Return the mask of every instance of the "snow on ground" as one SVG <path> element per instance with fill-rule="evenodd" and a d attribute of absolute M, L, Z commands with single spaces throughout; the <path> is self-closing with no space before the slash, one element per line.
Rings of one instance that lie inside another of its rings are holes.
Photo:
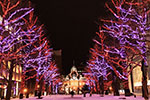
<path fill-rule="evenodd" d="M 93 94 L 91 98 L 88 93 L 85 98 L 84 96 L 83 98 L 83 95 L 74 95 L 73 99 L 71 96 L 72 95 L 55 95 L 41 96 L 44 98 L 40 99 L 36 98 L 38 97 L 33 97 L 21 99 L 22 100 L 143 100 L 145 99 L 140 96 L 136 96 L 136 98 L 132 97 L 134 96 L 127 97 L 123 96 L 124 95 L 118 96 L 106 95 L 103 97 L 98 96 L 100 95 L 94 94 Z M 17 98 L 15 99 L 10 99 L 13 100 L 20 100 Z"/>

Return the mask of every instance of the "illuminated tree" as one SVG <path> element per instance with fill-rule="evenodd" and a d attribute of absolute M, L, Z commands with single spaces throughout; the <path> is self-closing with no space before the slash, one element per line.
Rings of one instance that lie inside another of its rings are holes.
<path fill-rule="evenodd" d="M 37 77 L 36 78 L 36 81 L 35 90 L 40 90 L 42 93 L 42 91 L 45 87 L 44 83 L 47 82 L 48 82 L 50 85 L 52 80 L 54 84 L 53 85 L 57 84 L 59 82 L 57 78 L 58 78 L 59 74 L 58 75 L 58 70 L 55 64 L 52 60 L 52 50 L 53 49 L 49 48 L 48 43 L 40 38 L 38 42 L 38 45 L 41 45 L 42 43 L 42 46 L 39 51 L 38 51 L 34 54 L 32 54 L 26 58 L 25 57 L 24 67 L 25 65 L 24 70 L 25 70 L 24 74 L 29 73 L 27 72 L 31 72 L 30 73 L 35 71 L 36 73 L 32 75 L 31 76 L 26 78 L 26 80 L 33 78 Z M 32 68 L 29 70 L 28 69 L 28 68 Z M 41 34 L 40 36 L 42 36 Z"/>
<path fill-rule="evenodd" d="M 93 75 L 97 77 L 97 79 L 102 76 L 103 77 L 105 78 L 103 79 L 107 79 L 107 77 L 106 77 L 108 72 L 107 72 L 110 68 L 111 70 L 111 66 L 108 65 L 104 59 L 99 59 L 98 57 L 96 58 L 94 59 L 96 60 L 91 61 L 88 63 L 88 67 L 90 70 L 90 71 L 92 74 Z"/>
<path fill-rule="evenodd" d="M 88 64 L 86 68 L 85 69 L 87 73 L 85 75 L 88 79 L 89 77 L 89 85 L 92 85 L 94 83 L 98 83 L 101 81 L 99 80 L 101 76 L 102 78 L 103 76 L 103 81 L 106 80 L 104 81 L 108 80 L 107 77 L 108 77 L 110 73 L 111 67 L 112 66 L 108 65 L 109 64 L 105 61 L 103 56 L 98 56 L 97 52 L 96 52 L 97 50 L 95 49 L 98 49 L 96 45 L 95 45 L 93 49 L 92 47 L 90 51 L 91 57 L 88 62 L 87 64 Z"/>
<path fill-rule="evenodd" d="M 1 14 L 0 21 L 0 55 L 1 69 L 5 68 L 6 73 L 8 73 L 9 77 L 9 78 L 4 75 L 3 74 L 4 79 L 8 82 L 6 99 L 9 100 L 11 95 L 12 81 L 13 73 L 13 69 L 18 65 L 23 68 L 23 73 L 22 78 L 21 89 L 25 88 L 25 84 L 24 82 L 32 78 L 36 77 L 37 79 L 37 84 L 38 84 L 40 80 L 45 78 L 48 80 L 50 78 L 46 78 L 48 74 L 50 70 L 56 72 L 54 69 L 50 69 L 50 66 L 53 66 L 52 61 L 52 48 L 48 47 L 49 43 L 44 36 L 44 34 L 43 25 L 39 25 L 38 20 L 38 18 L 34 16 L 33 11 L 33 9 L 28 1 L 24 2 L 22 2 L 19 0 L 1 0 L 0 3 L 1 7 L 1 11 L 0 16 Z M 28 72 L 34 72 L 31 76 L 27 77 L 26 73 L 30 73 Z M 53 73 L 51 77 L 52 77 L 55 82 L 54 76 L 55 78 L 57 75 L 56 73 Z"/>
<path fill-rule="evenodd" d="M 49 68 L 52 57 L 51 58 L 52 53 L 52 49 L 50 48 L 48 48 L 48 44 L 47 40 L 41 39 L 43 40 L 39 39 L 38 43 L 35 43 L 37 44 L 30 47 L 32 48 L 34 46 L 36 49 L 38 45 L 41 45 L 37 48 L 40 48 L 38 49 L 33 50 L 37 52 L 33 54 L 34 53 L 30 53 L 30 55 L 28 55 L 25 59 L 24 57 L 24 62 L 23 62 L 25 67 L 24 68 L 25 72 L 27 70 L 27 72 L 29 72 L 27 69 L 27 68 L 31 68 L 33 69 L 29 71 L 35 71 L 36 71 L 36 74 L 33 76 L 27 78 L 29 79 L 34 77 L 38 78 L 36 79 L 37 83 L 36 84 L 38 84 L 38 82 L 43 78 L 44 72 L 45 74 L 48 69 Z M 31 50 L 30 48 L 29 50 Z M 26 49 L 25 51 L 27 51 Z"/>
<path fill-rule="evenodd" d="M 146 40 L 147 35 L 148 36 L 147 32 L 148 33 L 150 29 L 150 27 L 148 23 L 147 24 L 149 9 L 145 8 L 143 8 L 145 4 L 144 3 L 146 2 L 135 2 L 137 3 L 130 2 L 126 2 L 126 0 L 121 0 L 123 1 L 117 0 L 118 1 L 112 0 L 112 2 L 116 10 L 114 12 L 106 3 L 106 6 L 111 12 L 114 16 L 116 20 L 103 20 L 102 18 L 102 21 L 106 22 L 103 26 L 103 28 L 106 30 L 100 30 L 102 31 L 106 33 L 107 33 L 113 37 L 118 39 L 120 44 L 123 48 L 122 49 L 130 48 L 131 46 L 135 51 L 133 52 L 136 52 L 136 49 L 138 49 L 143 57 L 144 59 L 145 55 L 144 55 L 146 52 L 146 42 L 149 42 L 149 40 Z M 122 52 L 122 58 L 125 58 L 126 56 L 126 54 Z M 146 1 L 148 0 L 144 0 Z"/>
<path fill-rule="evenodd" d="M 52 48 L 50 48 L 49 44 L 50 44 L 46 38 L 45 39 L 44 34 L 43 25 L 38 26 L 37 25 L 37 17 L 35 17 L 34 18 L 33 13 L 32 11 L 29 15 L 28 21 L 27 19 L 24 19 L 26 23 L 27 27 L 28 30 L 34 26 L 37 26 L 36 29 L 35 28 L 36 33 L 40 34 L 39 35 L 39 39 L 38 40 L 40 41 L 37 41 L 33 44 L 27 48 L 24 49 L 24 52 L 33 52 L 34 50 L 34 53 L 29 53 L 29 55 L 25 57 L 23 61 L 25 62 L 23 62 L 24 68 L 23 66 L 24 70 L 23 68 L 24 72 L 24 76 L 25 74 L 30 72 L 30 73 L 35 71 L 36 73 L 32 75 L 31 76 L 26 78 L 26 82 L 28 79 L 35 78 L 36 76 L 36 81 L 35 90 L 43 90 L 44 88 L 44 84 L 45 82 L 50 80 L 50 81 L 54 80 L 52 81 L 56 80 L 54 76 L 55 76 L 54 74 L 58 75 L 54 69 L 55 68 L 56 70 L 56 67 L 51 67 L 55 65 L 52 62 Z M 51 71 L 52 72 L 51 74 L 53 76 L 46 76 L 49 75 Z M 30 70 L 27 68 L 31 68 Z M 35 48 L 37 49 L 32 49 Z M 40 86 L 39 88 L 37 87 Z M 29 36 L 28 38 L 30 38 Z M 48 77 L 50 78 L 47 78 Z"/>
<path fill-rule="evenodd" d="M 27 47 L 29 45 L 35 42 L 39 36 L 39 35 L 33 32 L 33 28 L 32 30 L 25 30 L 25 23 L 23 19 L 24 18 L 32 11 L 33 11 L 33 8 L 29 7 L 23 7 L 22 9 L 21 2 L 22 1 L 2 0 L 0 2 L 1 10 L 1 14 L 0 12 L 1 17 L 0 26 L 0 38 L 1 36 L 0 43 L 0 55 L 1 67 L 6 67 L 5 72 L 8 73 L 9 76 L 7 78 L 4 74 L 3 76 L 6 81 L 7 82 L 8 82 L 7 88 L 6 99 L 9 100 L 11 95 L 12 84 L 13 70 L 16 67 L 14 66 L 20 65 L 21 59 L 22 58 L 26 56 L 28 54 L 22 53 L 23 49 Z M 25 38 L 27 37 L 32 37 L 31 39 Z M 29 34 L 28 33 L 29 31 L 33 33 Z"/>
<path fill-rule="evenodd" d="M 95 61 L 90 61 L 92 62 L 88 63 L 88 67 L 86 68 L 87 74 L 86 72 L 85 76 L 90 79 L 88 79 L 89 83 L 89 85 L 92 87 L 97 85 L 94 85 L 94 83 L 99 83 L 99 85 L 102 81 L 104 83 L 105 82 L 106 83 L 105 86 L 103 84 L 103 88 L 104 86 L 105 87 L 104 90 L 107 90 L 105 89 L 109 87 L 106 85 L 109 81 L 107 77 L 110 75 L 111 66 L 110 66 L 106 63 L 107 62 L 103 60 L 105 59 L 100 60 L 99 61 L 97 57 Z M 101 81 L 100 78 L 102 77 L 103 77 Z M 102 86 L 99 86 L 99 88 L 102 87 Z"/>
<path fill-rule="evenodd" d="M 23 74 L 32 70 L 36 70 L 36 74 L 32 76 L 25 79 L 25 75 L 23 81 L 33 77 L 41 75 L 46 71 L 48 70 L 50 63 L 51 59 L 52 49 L 48 47 L 48 42 L 44 37 L 42 26 L 37 24 L 37 17 L 34 18 L 33 12 L 33 8 L 30 5 L 30 3 L 28 7 L 28 1 L 22 2 L 19 0 L 0 0 L 1 11 L 0 14 L 0 55 L 1 69 L 5 69 L 5 71 L 8 75 L 10 77 L 6 77 L 7 75 L 3 75 L 4 79 L 8 82 L 7 89 L 6 99 L 8 100 L 10 99 L 12 86 L 13 69 L 18 65 L 23 68 Z M 28 69 L 28 68 L 33 68 L 29 70 Z"/>
<path fill-rule="evenodd" d="M 113 39 L 109 38 L 109 36 L 105 36 L 103 32 L 98 33 L 97 31 L 97 36 L 94 40 L 95 43 L 94 48 L 91 48 L 90 53 L 91 53 L 91 57 L 88 63 L 88 71 L 87 71 L 92 77 L 92 75 L 98 77 L 95 79 L 99 80 L 100 76 L 103 76 L 103 79 L 107 80 L 106 87 L 107 88 L 112 83 L 112 79 L 107 79 L 108 75 L 109 77 L 111 73 L 113 70 L 119 78 L 122 79 L 128 79 L 126 78 L 117 70 L 119 69 L 118 66 L 123 66 L 119 63 L 124 59 L 121 59 L 119 53 L 116 51 L 120 51 L 116 48 L 114 48 L 114 45 L 112 41 L 108 41 Z M 96 75 L 94 74 L 97 73 Z M 98 80 L 97 82 L 99 82 Z"/>
<path fill-rule="evenodd" d="M 36 77 L 36 83 L 35 88 L 37 91 L 38 87 L 37 89 L 38 84 L 42 84 L 39 86 L 41 86 L 40 88 L 45 85 L 43 85 L 42 85 L 45 79 L 44 80 L 45 72 L 46 74 L 49 69 L 49 66 L 51 66 L 52 58 L 52 50 L 53 49 L 49 48 L 48 43 L 47 41 L 40 38 L 38 43 L 36 43 L 35 47 L 36 49 L 36 45 L 41 45 L 39 49 L 35 54 L 32 54 L 28 56 L 27 57 L 26 59 L 25 57 L 24 64 L 25 67 L 24 68 L 25 72 L 31 72 L 35 71 L 37 72 L 33 75 L 27 78 L 26 79 L 26 80 Z M 30 70 L 28 70 L 28 68 L 33 68 Z M 39 89 L 41 90 L 43 89 L 41 89 Z"/>
<path fill-rule="evenodd" d="M 129 91 L 128 82 L 128 76 L 133 68 L 128 72 L 127 70 L 128 66 L 128 64 L 127 62 L 135 64 L 141 66 L 141 64 L 139 63 L 134 62 L 128 59 L 132 54 L 137 55 L 141 57 L 141 60 L 144 59 L 146 63 L 147 62 L 146 57 L 145 55 L 147 51 L 146 48 L 146 42 L 149 42 L 149 40 L 146 40 L 146 38 L 147 34 L 150 29 L 149 25 L 147 23 L 148 16 L 149 10 L 144 6 L 147 1 L 148 0 L 146 0 L 143 2 L 137 2 L 133 0 L 130 2 L 125 1 L 127 0 L 111 0 L 114 7 L 115 8 L 111 7 L 110 9 L 110 5 L 107 3 L 106 2 L 106 6 L 112 14 L 112 19 L 109 20 L 101 19 L 104 23 L 101 29 L 100 27 L 100 34 L 102 33 L 108 36 L 113 38 L 117 43 L 115 45 L 111 45 L 107 43 L 106 42 L 104 46 L 105 48 L 104 50 L 107 54 L 104 55 L 107 62 L 113 69 L 116 74 L 119 78 L 123 80 L 125 92 L 125 95 L 130 95 Z M 117 67 L 121 68 L 121 72 L 117 71 L 116 67 Z M 99 42 L 95 40 L 97 44 L 102 45 L 101 42 Z M 110 41 L 109 39 L 107 42 Z"/>
<path fill-rule="evenodd" d="M 58 88 L 59 82 L 61 82 L 60 75 L 58 72 L 58 69 L 55 63 L 53 62 L 51 62 L 50 66 L 46 73 L 44 75 L 44 79 L 47 83 L 49 86 L 51 93 L 53 93 L 53 88 L 56 87 Z M 49 91 L 48 90 L 48 92 L 49 92 Z"/>

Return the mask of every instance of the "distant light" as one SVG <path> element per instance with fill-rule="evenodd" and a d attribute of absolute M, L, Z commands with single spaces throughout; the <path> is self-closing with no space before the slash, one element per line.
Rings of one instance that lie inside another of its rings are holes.
<path fill-rule="evenodd" d="M 109 87 L 110 91 L 112 91 L 112 87 Z"/>
<path fill-rule="evenodd" d="M 81 81 L 79 84 L 80 85 L 82 85 Z"/>
<path fill-rule="evenodd" d="M 25 94 L 27 92 L 27 88 L 26 88 L 22 91 L 24 91 Z"/>
<path fill-rule="evenodd" d="M 37 85 L 37 89 L 38 88 L 41 86 Z"/>

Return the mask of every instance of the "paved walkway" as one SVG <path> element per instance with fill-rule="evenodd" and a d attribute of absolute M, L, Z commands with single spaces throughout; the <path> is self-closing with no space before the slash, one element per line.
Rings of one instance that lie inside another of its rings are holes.
<path fill-rule="evenodd" d="M 122 95 L 123 96 L 119 96 L 105 95 L 104 97 L 100 97 L 100 96 L 96 94 L 92 95 L 92 97 L 89 96 L 89 94 L 87 94 L 86 97 L 83 97 L 83 95 L 74 95 L 74 96 L 72 99 L 70 95 L 56 95 L 42 96 L 44 98 L 40 99 L 36 98 L 38 97 L 33 97 L 21 99 L 22 100 L 145 100 L 140 96 L 136 96 L 136 98 L 132 97 L 134 96 L 126 97 Z M 10 99 L 13 100 L 20 100 L 17 98 L 15 99 Z"/>

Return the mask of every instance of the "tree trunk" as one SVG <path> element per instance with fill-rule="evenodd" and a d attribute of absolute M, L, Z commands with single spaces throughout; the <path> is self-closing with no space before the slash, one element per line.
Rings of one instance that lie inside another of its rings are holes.
<path fill-rule="evenodd" d="M 98 93 L 98 87 L 96 82 L 95 81 L 96 91 L 97 95 Z"/>
<path fill-rule="evenodd" d="M 143 58 L 142 63 L 142 68 L 141 66 L 142 75 L 142 96 L 146 99 L 144 100 L 148 100 L 149 96 L 148 98 L 148 94 L 147 81 L 147 73 L 148 67 L 145 63 Z"/>
<path fill-rule="evenodd" d="M 118 77 L 117 77 L 113 71 L 112 72 L 112 88 L 114 92 L 114 96 L 119 96 L 120 95 L 119 92 L 120 85 Z"/>
<path fill-rule="evenodd" d="M 6 99 L 6 100 L 10 100 L 11 95 L 11 91 L 12 85 L 11 81 L 9 80 L 7 88 Z"/>
<path fill-rule="evenodd" d="M 40 85 L 39 89 L 38 89 L 42 96 L 43 94 L 43 90 L 44 82 L 44 78 L 41 78 L 39 81 L 39 87 Z"/>
<path fill-rule="evenodd" d="M 119 81 L 116 76 L 113 76 L 112 87 L 114 92 L 114 96 L 119 96 L 120 95 L 119 92 L 120 85 Z"/>
<path fill-rule="evenodd" d="M 14 64 L 14 60 L 12 60 L 9 71 L 9 76 L 7 89 L 6 96 L 6 100 L 10 100 L 12 87 L 12 82 L 13 72 Z"/>
<path fill-rule="evenodd" d="M 123 87 L 125 92 L 125 96 L 131 96 L 131 93 L 129 88 L 129 82 L 128 82 L 128 79 L 126 80 L 125 79 L 122 80 L 123 81 Z M 128 72 L 127 72 L 127 69 L 123 72 L 124 76 L 127 76 Z M 125 64 L 126 65 L 126 64 Z M 127 77 L 128 78 L 128 77 Z"/>
<path fill-rule="evenodd" d="M 132 92 L 134 92 L 134 86 L 133 79 L 133 75 L 132 70 L 130 76 L 131 74 L 130 78 L 131 76 L 131 82 Z M 132 67 L 130 64 L 130 71 Z"/>
<path fill-rule="evenodd" d="M 99 84 L 100 92 L 100 96 L 103 97 L 104 93 L 104 83 L 103 76 L 102 76 L 100 77 L 99 78 Z"/>
<path fill-rule="evenodd" d="M 53 94 L 53 81 L 51 81 L 51 94 Z"/>
<path fill-rule="evenodd" d="M 38 88 L 39 90 L 38 84 L 38 80 L 37 82 L 38 78 L 39 77 L 36 77 L 35 88 L 35 92 L 34 96 L 38 96 Z"/>
<path fill-rule="evenodd" d="M 131 92 L 130 92 L 128 80 L 124 80 L 123 83 L 123 87 L 125 92 L 125 96 L 131 96 Z"/>

